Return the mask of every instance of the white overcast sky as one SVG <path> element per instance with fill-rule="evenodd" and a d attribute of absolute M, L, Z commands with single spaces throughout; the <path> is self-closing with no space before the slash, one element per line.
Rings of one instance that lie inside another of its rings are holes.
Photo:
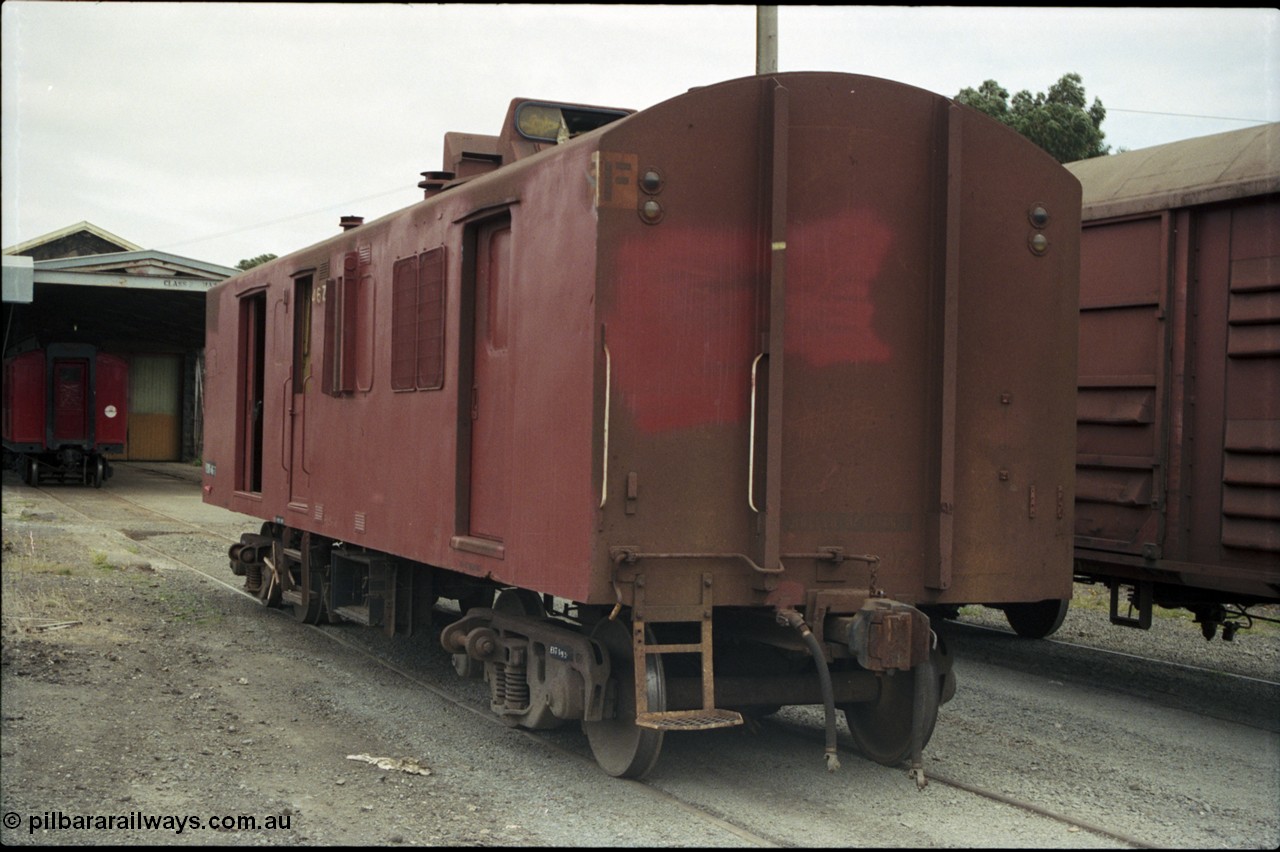
<path fill-rule="evenodd" d="M 7 247 L 84 220 L 145 247 L 228 266 L 263 253 L 285 254 L 336 233 L 342 214 L 375 218 L 420 200 L 419 172 L 441 168 L 441 141 L 446 130 L 495 134 L 513 96 L 642 109 L 700 86 L 755 73 L 756 6 L 38 2 L 9 0 L 2 5 L 2 245 Z M 1089 100 L 1100 98 L 1107 109 L 1106 143 L 1129 150 L 1280 120 L 1280 11 L 1269 9 L 783 6 L 778 8 L 778 70 L 842 70 L 898 80 L 947 96 L 992 78 L 1009 91 L 1043 92 L 1066 72 L 1081 73 Z"/>

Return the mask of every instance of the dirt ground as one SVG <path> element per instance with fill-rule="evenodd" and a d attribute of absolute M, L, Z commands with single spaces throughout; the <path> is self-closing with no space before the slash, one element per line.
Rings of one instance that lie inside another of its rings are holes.
<path fill-rule="evenodd" d="M 643 785 L 609 781 L 587 763 L 549 751 L 369 662 L 365 657 L 184 569 L 150 551 L 151 546 L 236 584 L 226 565 L 225 543 L 118 505 L 91 521 L 22 486 L 6 471 L 3 508 L 3 627 L 0 675 L 0 842 L 19 844 L 739 846 L 742 838 L 651 794 Z M 1186 815 L 1166 806 L 1186 799 L 1176 771 L 1142 750 L 1127 758 L 1131 707 L 1088 690 L 1071 714 L 1059 707 L 1012 713 L 1027 698 L 1024 680 L 972 658 L 970 677 L 931 744 L 933 766 L 1033 800 L 1055 796 L 1071 812 L 1111 811 L 1103 822 L 1131 818 L 1140 836 L 1167 822 L 1173 844 L 1255 846 L 1257 837 L 1275 837 L 1275 815 L 1263 804 L 1275 780 L 1263 781 L 1249 798 L 1229 790 L 1230 765 L 1200 779 Z M 676 742 L 663 785 L 719 814 L 774 813 L 779 790 L 808 790 L 780 812 L 796 818 L 784 836 L 801 845 L 1116 845 L 1048 820 L 1031 828 L 1021 814 L 942 788 L 923 796 L 907 791 L 903 773 L 851 758 L 838 779 L 811 771 L 818 754 L 806 745 L 796 771 L 782 744 L 724 736 L 716 759 Z M 1280 663 L 1280 642 L 1273 627 L 1244 643 L 1206 643 L 1185 623 L 1158 643 L 1170 655 L 1183 642 L 1201 663 L 1273 680 Z M 1091 630 L 1102 617 L 1082 604 L 1061 631 L 1067 639 L 1151 642 L 1139 631 Z M 1083 784 L 1060 779 L 1041 789 L 1039 767 L 1068 765 Z M 421 646 L 439 681 L 455 680 L 445 655 Z M 1047 734 L 1080 732 L 1041 757 L 1047 717 L 1059 719 Z M 191 499 L 192 481 L 175 481 L 183 501 L 155 497 L 179 516 Z M 861 832 L 879 823 L 881 834 L 841 834 L 844 809 L 853 809 Z M 1145 764 L 1158 785 L 1141 776 L 1115 779 L 1123 761 Z M 227 513 L 213 527 L 237 535 L 246 519 Z M 1274 752 L 1276 736 L 1256 732 L 1241 741 Z M 1029 731 L 1017 760 L 1005 748 L 1015 731 Z M 1092 715 L 1111 703 L 1120 706 L 1113 723 Z M 581 737 L 567 733 L 567 749 L 582 749 Z M 1197 718 L 1176 707 L 1173 713 L 1191 725 Z"/>
<path fill-rule="evenodd" d="M 360 658 L 344 659 L 319 645 L 307 666 L 291 666 L 283 656 L 315 644 L 288 619 L 268 617 L 249 599 L 211 592 L 209 581 L 159 563 L 125 537 L 6 491 L 3 554 L 2 735 L 0 745 L 5 844 L 38 843 L 502 844 L 520 845 L 528 838 L 473 791 L 453 788 L 420 755 L 386 754 L 374 738 L 362 736 L 343 709 L 334 707 L 322 681 L 368 677 Z M 192 541 L 188 558 L 226 565 L 216 543 Z M 384 769 L 346 755 L 410 759 L 417 772 Z M 298 778 L 315 772 L 317 754 L 328 754 L 328 778 Z M 144 828 L 143 817 L 164 823 Z M 405 689 L 388 678 L 387 689 Z"/>

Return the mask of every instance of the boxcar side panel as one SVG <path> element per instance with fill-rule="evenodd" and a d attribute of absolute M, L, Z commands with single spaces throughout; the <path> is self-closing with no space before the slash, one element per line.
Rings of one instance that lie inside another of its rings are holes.
<path fill-rule="evenodd" d="M 1185 553 L 1169 548 L 1163 558 L 1264 572 L 1280 583 L 1280 412 L 1280 203 L 1274 199 L 1206 211 L 1196 219 L 1197 245 L 1193 300 L 1196 306 L 1188 336 L 1195 344 L 1196 396 L 1188 415 L 1194 447 L 1188 497 L 1191 505 Z"/>
<path fill-rule="evenodd" d="M 1081 573 L 1186 586 L 1208 599 L 1230 594 L 1275 599 L 1280 592 L 1280 311 L 1280 204 L 1274 195 L 1085 223 L 1082 240 L 1081 337 L 1076 544 Z"/>
<path fill-rule="evenodd" d="M 1078 454 L 1075 533 L 1080 543 L 1140 556 L 1144 546 L 1157 541 L 1161 522 L 1157 499 L 1164 486 L 1167 399 L 1165 370 L 1170 358 L 1170 323 L 1166 319 L 1171 224 L 1166 217 L 1155 215 L 1098 227 L 1086 227 L 1082 233 L 1079 343 Z"/>

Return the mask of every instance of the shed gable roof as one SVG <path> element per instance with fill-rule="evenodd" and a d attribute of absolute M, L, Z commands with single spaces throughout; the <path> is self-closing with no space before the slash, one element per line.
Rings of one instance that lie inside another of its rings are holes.
<path fill-rule="evenodd" d="M 2 254 L 31 256 L 37 260 L 70 257 L 126 251 L 140 251 L 142 247 L 122 238 L 86 221 L 82 221 L 73 225 L 51 232 L 4 249 Z"/>

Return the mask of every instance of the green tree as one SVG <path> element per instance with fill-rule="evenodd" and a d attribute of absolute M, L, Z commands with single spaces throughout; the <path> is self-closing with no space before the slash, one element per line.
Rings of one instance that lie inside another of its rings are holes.
<path fill-rule="evenodd" d="M 237 263 L 236 268 L 242 270 L 247 270 L 277 258 L 277 254 L 268 253 L 249 259 L 242 259 Z"/>
<path fill-rule="evenodd" d="M 1110 146 L 1103 146 L 1105 135 L 1100 127 L 1107 113 L 1100 99 L 1094 98 L 1092 105 L 1088 105 L 1081 76 L 1076 73 L 1066 73 L 1044 93 L 1033 94 L 1027 90 L 1020 91 L 1010 100 L 1008 92 L 994 80 L 987 80 L 977 89 L 965 88 L 954 97 L 957 102 L 973 107 L 1015 130 L 1063 163 L 1105 155 L 1110 152 Z"/>

